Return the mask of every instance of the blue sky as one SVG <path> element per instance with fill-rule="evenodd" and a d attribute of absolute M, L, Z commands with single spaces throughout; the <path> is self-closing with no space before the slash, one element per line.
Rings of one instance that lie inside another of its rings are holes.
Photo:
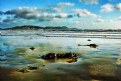
<path fill-rule="evenodd" d="M 5 28 L 17 26 L 25 25 L 29 25 L 46 26 L 66 26 L 72 28 L 87 29 L 121 29 L 121 0 L 0 0 L 0 28 Z"/>

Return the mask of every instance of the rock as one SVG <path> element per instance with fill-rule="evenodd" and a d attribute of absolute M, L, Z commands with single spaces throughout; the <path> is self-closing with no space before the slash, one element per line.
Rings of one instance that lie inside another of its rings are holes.
<path fill-rule="evenodd" d="M 90 46 L 91 48 L 95 48 L 99 45 L 94 44 L 90 44 L 86 46 Z"/>
<path fill-rule="evenodd" d="M 87 41 L 91 41 L 89 38 Z"/>
<path fill-rule="evenodd" d="M 36 70 L 40 67 L 33 66 L 29 66 L 26 68 L 18 69 L 15 71 L 25 73 L 30 72 L 30 70 Z"/>
<path fill-rule="evenodd" d="M 30 72 L 28 69 L 24 68 L 22 69 L 17 69 L 16 71 L 24 73 Z"/>
<path fill-rule="evenodd" d="M 70 53 L 61 54 L 49 53 L 45 55 L 42 56 L 42 59 L 47 59 L 45 60 L 54 59 L 67 58 L 71 59 L 72 58 L 77 58 L 77 55 L 74 53 L 68 52 Z"/>
<path fill-rule="evenodd" d="M 40 67 L 32 66 L 28 66 L 28 69 L 31 70 L 36 70 Z"/>
<path fill-rule="evenodd" d="M 46 65 L 41 65 L 44 67 Z"/>
<path fill-rule="evenodd" d="M 34 47 L 30 47 L 29 49 L 34 50 L 35 48 Z"/>
<path fill-rule="evenodd" d="M 80 44 L 78 44 L 78 46 L 83 46 Z"/>
<path fill-rule="evenodd" d="M 47 54 L 42 56 L 43 59 L 55 59 L 56 58 L 56 54 L 54 53 L 49 53 Z"/>
<path fill-rule="evenodd" d="M 95 48 L 99 45 L 93 44 L 83 45 L 79 44 L 77 45 L 80 46 L 88 46 L 92 48 Z"/>
<path fill-rule="evenodd" d="M 61 54 L 57 54 L 57 58 L 71 58 L 76 57 L 76 54 L 69 52 L 70 53 Z"/>

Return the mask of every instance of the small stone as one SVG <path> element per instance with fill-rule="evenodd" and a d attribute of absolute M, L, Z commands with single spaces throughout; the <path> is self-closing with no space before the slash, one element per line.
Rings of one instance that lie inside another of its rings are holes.
<path fill-rule="evenodd" d="M 34 50 L 35 48 L 34 47 L 30 47 L 29 49 Z"/>
<path fill-rule="evenodd" d="M 89 38 L 87 41 L 91 41 Z"/>
<path fill-rule="evenodd" d="M 44 67 L 46 65 L 41 65 Z"/>

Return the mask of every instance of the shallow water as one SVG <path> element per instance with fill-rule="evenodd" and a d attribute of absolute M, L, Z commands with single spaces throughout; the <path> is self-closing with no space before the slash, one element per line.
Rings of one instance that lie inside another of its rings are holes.
<path fill-rule="evenodd" d="M 4 77 L 0 77 L 0 80 L 5 81 L 54 81 L 121 81 L 121 77 L 120 79 L 121 73 L 121 39 L 112 39 L 92 38 L 79 38 L 59 37 L 48 37 L 34 36 L 30 35 L 32 36 L 1 36 L 0 39 L 0 72 L 1 70 L 0 76 Z M 51 52 L 58 53 L 63 53 L 72 52 L 77 53 L 78 57 L 77 61 L 76 62 L 68 63 L 68 59 L 45 60 L 44 60 L 39 57 Z M 41 67 L 37 70 L 28 72 L 29 73 L 24 73 L 16 72 L 15 69 L 21 68 L 25 68 L 30 65 L 33 66 L 37 66 Z M 96 44 L 99 46 L 96 48 L 91 48 L 88 46 L 78 46 L 78 44 L 85 45 L 92 44 Z M 32 50 L 31 51 L 30 47 L 34 47 L 36 49 Z M 86 40 L 91 39 L 91 42 Z M 4 76 L 2 74 L 6 74 L 6 77 Z"/>

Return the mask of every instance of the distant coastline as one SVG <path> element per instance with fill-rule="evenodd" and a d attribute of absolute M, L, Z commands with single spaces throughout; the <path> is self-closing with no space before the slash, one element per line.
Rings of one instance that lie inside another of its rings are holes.
<path fill-rule="evenodd" d="M 52 26 L 48 27 L 33 26 L 31 25 L 26 25 L 22 26 L 18 26 L 10 28 L 1 29 L 0 31 L 0 35 L 3 36 L 23 36 L 27 37 L 32 35 L 36 36 L 47 37 L 64 37 L 79 38 L 100 38 L 115 39 L 121 39 L 121 30 L 114 30 L 110 29 L 106 30 L 102 29 L 92 29 L 94 30 L 85 29 L 81 30 L 83 29 L 71 28 L 69 28 L 65 26 L 59 27 L 61 26 L 57 27 L 50 27 Z"/>
<path fill-rule="evenodd" d="M 23 26 L 19 26 L 8 28 L 0 28 L 0 30 L 39 30 L 52 31 L 68 31 L 81 32 L 121 32 L 121 29 L 83 29 L 73 28 L 69 28 L 65 26 L 55 26 L 57 27 L 49 26 L 44 27 L 38 26 L 29 25 L 25 25 Z"/>

